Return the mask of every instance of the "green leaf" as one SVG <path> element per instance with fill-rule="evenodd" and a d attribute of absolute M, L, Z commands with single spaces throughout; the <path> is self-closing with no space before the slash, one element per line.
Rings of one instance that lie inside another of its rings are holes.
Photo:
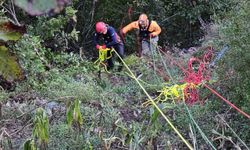
<path fill-rule="evenodd" d="M 76 115 L 75 118 L 76 120 L 74 121 L 77 121 L 81 126 L 83 123 L 83 121 L 80 110 L 80 101 L 79 100 L 75 100 L 75 104 L 74 113 Z"/>
<path fill-rule="evenodd" d="M 48 131 L 49 127 L 49 124 L 48 117 L 46 113 L 42 108 L 38 108 L 36 111 L 36 116 L 35 114 L 34 122 L 33 135 L 36 139 L 37 137 L 40 144 L 43 143 L 47 144 L 48 142 L 48 138 L 49 138 L 48 134 L 49 130 Z"/>
<path fill-rule="evenodd" d="M 5 42 L 6 42 L 10 40 L 12 41 L 16 41 L 21 38 L 22 35 L 25 31 L 26 33 L 26 30 L 24 26 L 19 26 L 15 25 L 12 23 L 6 20 L 0 20 L 0 42 L 1 40 Z"/>
<path fill-rule="evenodd" d="M 1 76 L 6 80 L 10 82 L 13 82 L 14 80 L 23 79 L 23 73 L 21 68 L 17 61 L 17 58 L 9 53 L 7 48 L 4 46 L 0 46 L 0 76 Z"/>
<path fill-rule="evenodd" d="M 73 105 L 69 104 L 67 109 L 66 116 L 66 120 L 69 127 L 70 127 L 73 121 L 73 111 L 72 106 Z"/>
<path fill-rule="evenodd" d="M 17 32 L 4 32 L 0 30 L 0 39 L 4 41 L 13 40 L 14 41 L 18 40 L 21 36 L 21 34 Z"/>
<path fill-rule="evenodd" d="M 158 117 L 160 113 L 157 109 L 154 109 L 154 112 L 151 116 L 151 123 L 154 124 Z"/>
<path fill-rule="evenodd" d="M 24 150 L 36 150 L 35 144 L 33 139 L 27 139 L 29 140 L 25 141 L 24 146 Z"/>

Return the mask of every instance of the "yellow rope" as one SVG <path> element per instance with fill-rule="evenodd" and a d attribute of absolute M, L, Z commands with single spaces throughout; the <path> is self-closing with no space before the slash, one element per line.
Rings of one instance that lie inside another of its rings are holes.
<path fill-rule="evenodd" d="M 111 50 L 110 55 L 111 56 L 107 57 L 107 52 L 111 49 L 107 48 L 104 48 L 106 49 L 99 49 L 99 57 L 100 61 L 104 61 L 111 58 L 112 56 L 111 52 L 112 52 Z"/>
<path fill-rule="evenodd" d="M 172 99 L 172 103 L 175 103 L 175 100 L 180 100 L 182 97 L 184 89 L 185 88 L 187 84 L 185 83 L 180 85 L 176 84 L 171 86 L 167 86 L 163 87 L 163 89 L 157 92 L 161 92 L 154 100 L 155 103 L 164 102 L 170 99 Z M 147 106 L 152 104 L 150 100 L 148 100 L 142 104 L 143 107 L 147 107 Z"/>
<path fill-rule="evenodd" d="M 147 96 L 151 102 L 160 113 L 164 118 L 167 122 L 177 134 L 181 139 L 187 146 L 190 150 L 193 150 L 193 148 L 185 138 L 184 140 L 184 138 L 181 134 L 177 129 L 161 110 L 156 104 L 149 94 L 147 92 L 144 87 L 143 87 L 139 81 L 130 69 L 126 64 L 124 61 L 119 55 L 116 51 L 114 51 L 122 62 L 129 72 L 130 73 L 132 78 L 136 81 Z"/>
<path fill-rule="evenodd" d="M 103 62 L 106 60 L 111 58 L 112 56 L 112 52 L 115 50 L 113 49 L 106 48 L 104 49 L 99 49 L 99 57 L 94 63 L 95 65 L 98 61 L 97 67 L 98 65 L 98 69 L 100 69 L 100 65 L 103 65 L 106 72 L 110 73 L 107 69 L 107 65 Z M 107 57 L 107 53 L 110 49 L 111 50 L 110 55 L 111 56 Z"/>

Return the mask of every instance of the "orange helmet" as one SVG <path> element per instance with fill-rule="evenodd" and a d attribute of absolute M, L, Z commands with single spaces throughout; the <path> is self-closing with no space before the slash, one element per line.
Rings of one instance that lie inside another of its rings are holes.
<path fill-rule="evenodd" d="M 106 24 L 103 22 L 97 22 L 96 25 L 96 32 L 101 33 L 103 33 L 104 32 L 106 28 Z"/>

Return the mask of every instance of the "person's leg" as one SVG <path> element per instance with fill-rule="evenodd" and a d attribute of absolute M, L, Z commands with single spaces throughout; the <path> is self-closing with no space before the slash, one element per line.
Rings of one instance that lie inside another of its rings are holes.
<path fill-rule="evenodd" d="M 117 44 L 117 46 L 115 48 L 116 51 L 123 60 L 124 56 L 124 46 L 121 42 L 121 44 Z M 121 71 L 123 67 L 122 61 L 121 61 L 119 57 L 118 60 L 120 62 L 120 66 L 118 67 L 118 71 Z"/>
<path fill-rule="evenodd" d="M 124 45 L 123 44 L 119 44 L 115 47 L 117 48 L 115 49 L 121 58 L 124 58 Z"/>
<path fill-rule="evenodd" d="M 150 45 L 148 41 L 146 40 L 142 40 L 141 42 L 142 50 L 142 54 L 145 55 L 150 55 Z"/>
<path fill-rule="evenodd" d="M 136 47 L 137 45 L 136 50 L 136 55 L 137 57 L 141 57 L 142 55 L 142 39 L 141 39 L 138 31 L 136 38 L 136 43 L 137 41 Z"/>
<path fill-rule="evenodd" d="M 150 39 L 150 50 L 152 51 L 156 51 L 158 44 L 159 37 L 157 36 Z"/>
<path fill-rule="evenodd" d="M 159 39 L 158 36 L 154 37 L 149 39 L 149 44 L 150 42 L 149 46 L 151 57 L 153 61 L 153 66 L 155 72 L 156 67 L 156 63 L 157 51 L 157 44 Z"/>

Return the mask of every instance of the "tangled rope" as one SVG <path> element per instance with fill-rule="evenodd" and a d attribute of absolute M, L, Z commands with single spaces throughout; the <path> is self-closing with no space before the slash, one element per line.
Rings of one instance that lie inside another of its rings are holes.
<path fill-rule="evenodd" d="M 187 104 L 193 104 L 199 100 L 199 95 L 196 87 L 209 80 L 210 80 L 210 71 L 206 68 L 206 64 L 211 60 L 212 56 L 212 48 L 209 48 L 202 58 L 202 60 L 193 57 L 189 59 L 188 64 L 188 68 L 187 70 L 183 70 L 184 76 L 184 77 L 183 81 L 188 84 L 186 86 L 184 89 L 184 98 Z M 194 64 L 199 66 L 196 66 L 198 67 L 193 66 Z"/>
<path fill-rule="evenodd" d="M 205 83 L 206 81 L 210 80 L 210 72 L 208 68 L 207 70 L 210 61 L 213 57 L 213 51 L 212 47 L 208 47 L 207 50 L 202 59 L 202 61 L 196 58 L 197 59 L 190 59 L 188 64 L 188 68 L 187 70 L 185 69 L 178 63 L 172 58 L 166 54 L 163 50 L 159 49 L 159 50 L 183 71 L 185 77 L 184 78 L 183 82 L 184 82 L 188 83 L 184 91 L 184 98 L 187 103 L 192 104 L 198 101 L 199 99 L 198 91 L 197 91 L 196 87 L 198 86 L 202 84 L 203 84 L 203 86 L 209 90 L 214 94 L 233 108 L 240 113 L 249 119 L 250 119 L 250 115 L 240 109 L 233 104 L 228 100 L 226 99 L 217 92 L 210 87 Z M 199 66 L 196 73 L 192 65 L 194 61 L 198 61 L 199 65 Z M 197 85 L 196 86 L 195 88 L 193 85 Z M 217 59 L 217 58 L 218 57 L 214 58 Z"/>
<path fill-rule="evenodd" d="M 104 68 L 106 72 L 110 73 L 107 68 L 107 64 L 106 66 L 105 61 L 111 58 L 112 56 L 112 52 L 115 50 L 107 48 L 105 49 L 99 49 L 99 58 L 93 63 L 98 65 L 96 65 L 98 70 L 100 71 L 100 67 L 101 65 L 105 67 Z M 110 51 L 110 56 L 106 56 L 108 55 L 108 51 Z"/>
<path fill-rule="evenodd" d="M 155 103 L 164 102 L 169 101 L 167 100 L 172 100 L 171 103 L 176 103 L 174 102 L 182 99 L 184 94 L 183 93 L 184 89 L 186 86 L 186 84 L 180 84 L 182 85 L 174 84 L 176 85 L 168 86 L 163 87 L 163 89 L 159 91 L 157 91 L 161 93 L 154 99 L 153 99 Z M 152 104 L 153 103 L 149 100 L 148 100 L 143 103 L 142 104 L 143 107 L 147 107 L 147 106 Z"/>

